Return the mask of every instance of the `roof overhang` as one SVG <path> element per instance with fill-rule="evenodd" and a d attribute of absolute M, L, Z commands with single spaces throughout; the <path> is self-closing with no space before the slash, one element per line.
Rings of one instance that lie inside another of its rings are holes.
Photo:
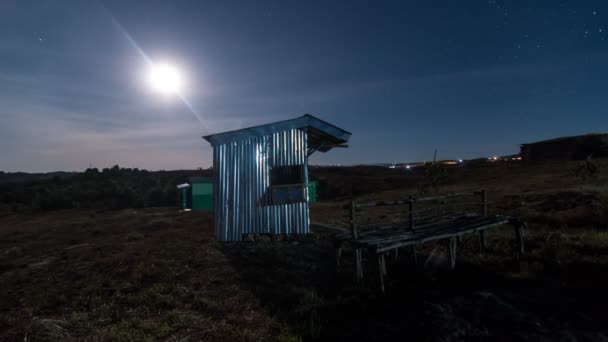
<path fill-rule="evenodd" d="M 212 146 L 222 145 L 233 142 L 245 140 L 256 137 L 272 135 L 274 133 L 294 129 L 306 129 L 308 136 L 308 153 L 309 155 L 317 151 L 326 152 L 335 147 L 347 147 L 346 143 L 352 134 L 349 132 L 315 117 L 309 114 L 306 114 L 298 118 L 231 131 L 204 136 L 202 137 L 210 142 Z"/>

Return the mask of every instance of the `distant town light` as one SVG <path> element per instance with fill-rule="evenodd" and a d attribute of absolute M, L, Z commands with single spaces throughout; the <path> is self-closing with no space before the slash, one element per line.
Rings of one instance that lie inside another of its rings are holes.
<path fill-rule="evenodd" d="M 461 163 L 464 161 L 461 159 L 459 159 L 458 162 Z"/>
<path fill-rule="evenodd" d="M 410 165 L 406 165 L 406 169 L 410 169 L 412 167 Z"/>

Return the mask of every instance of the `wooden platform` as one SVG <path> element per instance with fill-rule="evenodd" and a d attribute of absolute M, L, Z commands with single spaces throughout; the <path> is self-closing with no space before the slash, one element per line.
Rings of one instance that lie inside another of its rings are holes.
<path fill-rule="evenodd" d="M 355 264 L 355 278 L 359 283 L 363 278 L 363 250 L 377 257 L 380 276 L 381 289 L 384 293 L 384 277 L 387 273 L 385 258 L 392 251 L 396 257 L 400 248 L 407 247 L 415 254 L 415 246 L 427 242 L 439 240 L 446 240 L 448 244 L 451 268 L 455 268 L 458 238 L 464 235 L 475 233 L 479 234 L 480 248 L 481 255 L 485 252 L 486 246 L 485 234 L 488 229 L 506 225 L 511 225 L 514 229 L 517 253 L 522 256 L 524 252 L 523 230 L 526 224 L 513 217 L 487 214 L 487 194 L 484 190 L 468 193 L 448 194 L 432 197 L 416 198 L 387 202 L 380 202 L 357 204 L 352 200 L 350 218 L 351 223 L 350 232 L 341 232 L 336 234 L 337 246 L 337 261 L 339 265 L 343 243 L 350 244 L 354 250 Z M 402 222 L 386 224 L 367 225 L 363 226 L 357 225 L 355 214 L 357 209 L 391 205 L 405 205 L 409 205 L 408 219 Z M 446 199 L 467 195 L 481 196 L 480 202 L 466 204 L 472 204 L 480 208 L 479 212 L 454 211 L 438 215 L 415 218 L 415 213 L 427 212 L 429 208 L 414 211 L 414 203 L 428 201 L 438 201 L 438 207 L 447 207 Z"/>
<path fill-rule="evenodd" d="M 460 236 L 485 230 L 497 226 L 511 223 L 513 219 L 506 216 L 483 216 L 471 213 L 452 213 L 435 217 L 431 217 L 416 221 L 415 229 L 410 229 L 408 222 L 371 228 L 362 227 L 358 234 L 358 238 L 354 241 L 351 233 L 345 232 L 336 236 L 340 240 L 345 241 L 349 241 L 357 247 L 365 247 L 377 253 L 384 253 L 396 248 L 425 243 L 426 242 Z"/>

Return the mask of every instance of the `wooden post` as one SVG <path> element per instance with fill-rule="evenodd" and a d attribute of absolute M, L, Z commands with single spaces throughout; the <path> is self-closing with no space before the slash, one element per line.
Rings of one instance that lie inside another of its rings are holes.
<path fill-rule="evenodd" d="M 336 254 L 336 259 L 337 265 L 339 268 L 341 259 L 342 252 L 342 248 L 340 245 L 337 249 Z"/>
<path fill-rule="evenodd" d="M 384 254 L 378 254 L 378 263 L 379 269 L 380 283 L 380 287 L 383 294 L 385 292 L 384 279 L 385 271 L 384 258 Z"/>
<path fill-rule="evenodd" d="M 382 263 L 381 261 L 382 268 L 381 269 L 381 270 L 384 275 L 388 274 L 387 273 L 386 262 L 385 254 L 383 253 L 381 254 L 380 255 Z"/>
<path fill-rule="evenodd" d="M 486 237 L 485 235 L 485 231 L 483 230 L 482 229 L 479 233 L 480 252 L 481 256 L 484 256 L 486 251 L 487 245 Z"/>
<path fill-rule="evenodd" d="M 480 193 L 481 198 L 480 211 L 481 216 L 487 216 L 487 194 L 486 190 L 481 190 Z"/>
<path fill-rule="evenodd" d="M 523 256 L 525 252 L 524 245 L 524 229 L 526 225 L 524 222 L 517 222 L 515 226 L 515 231 L 517 250 L 519 256 Z"/>
<path fill-rule="evenodd" d="M 362 253 L 361 248 L 357 248 L 355 251 L 356 267 L 356 277 L 357 283 L 361 282 L 363 278 L 362 259 Z"/>
<path fill-rule="evenodd" d="M 356 280 L 358 283 L 362 281 L 363 277 L 362 260 L 362 253 L 361 248 L 357 246 L 355 250 L 355 272 Z M 358 233 L 356 223 L 356 215 L 355 217 L 356 204 L 354 198 L 351 202 L 350 215 L 350 223 L 352 238 L 355 243 L 358 238 Z"/>
<path fill-rule="evenodd" d="M 350 220 L 350 224 L 351 232 L 353 240 L 357 240 L 358 238 L 358 234 L 356 224 L 355 211 L 356 207 L 355 200 L 351 200 Z"/>
<path fill-rule="evenodd" d="M 455 267 L 456 263 L 456 255 L 457 241 L 456 237 L 451 237 L 449 240 L 449 244 L 450 264 L 450 268 L 452 271 Z"/>
<path fill-rule="evenodd" d="M 481 199 L 480 204 L 480 215 L 484 217 L 487 216 L 487 194 L 486 190 L 481 190 L 480 195 Z M 485 230 L 481 230 L 479 233 L 480 245 L 480 253 L 482 256 L 485 255 L 485 252 L 487 248 L 487 242 L 486 237 Z"/>
<path fill-rule="evenodd" d="M 411 195 L 409 199 L 409 228 L 412 232 L 413 231 L 415 227 L 414 216 L 414 200 Z"/>

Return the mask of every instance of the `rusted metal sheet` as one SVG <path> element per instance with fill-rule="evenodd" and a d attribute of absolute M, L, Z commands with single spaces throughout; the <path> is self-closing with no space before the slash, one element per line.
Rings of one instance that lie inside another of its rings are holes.
<path fill-rule="evenodd" d="M 306 186 L 304 191 L 308 191 L 307 144 L 307 129 L 293 128 L 285 130 L 216 145 L 214 145 L 214 178 L 215 238 L 221 241 L 240 241 L 243 234 L 254 233 L 287 234 L 304 234 L 310 232 L 309 210 L 307 201 L 287 204 L 273 205 L 270 201 L 270 171 L 272 167 L 279 166 L 304 165 Z M 309 198 L 307 194 L 303 198 Z"/>

